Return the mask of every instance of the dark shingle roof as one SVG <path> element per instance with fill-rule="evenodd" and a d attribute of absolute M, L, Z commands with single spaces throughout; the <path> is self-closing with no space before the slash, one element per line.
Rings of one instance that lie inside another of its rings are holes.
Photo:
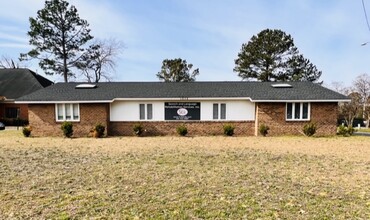
<path fill-rule="evenodd" d="M 52 85 L 54 83 L 47 79 L 28 69 L 19 68 L 21 69 L 0 69 L 0 96 L 4 96 L 7 99 L 15 99 L 20 97 L 31 93 L 48 86 Z"/>
<path fill-rule="evenodd" d="M 333 101 L 348 100 L 348 97 L 345 96 L 316 84 L 309 82 L 289 82 L 292 88 L 275 88 L 271 86 L 278 83 L 270 82 L 197 82 L 175 83 L 153 82 L 108 82 L 98 83 L 96 88 L 92 89 L 78 89 L 74 88 L 81 83 L 58 83 L 54 85 L 17 99 L 20 102 L 59 102 L 68 101 L 91 102 L 111 101 L 115 99 L 154 99 L 207 98 L 250 98 L 254 101 L 291 101 L 295 100 L 320 101 Z"/>

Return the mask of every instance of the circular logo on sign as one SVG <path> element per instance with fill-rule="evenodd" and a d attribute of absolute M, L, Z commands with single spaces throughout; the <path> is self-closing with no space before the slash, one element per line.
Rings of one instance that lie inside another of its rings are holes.
<path fill-rule="evenodd" d="M 188 114 L 188 110 L 184 108 L 181 108 L 177 110 L 177 114 L 181 116 L 184 116 Z"/>

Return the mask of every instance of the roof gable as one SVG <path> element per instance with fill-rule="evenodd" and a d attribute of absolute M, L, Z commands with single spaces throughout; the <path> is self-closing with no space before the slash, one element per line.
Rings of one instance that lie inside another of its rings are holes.
<path fill-rule="evenodd" d="M 26 95 L 53 84 L 54 83 L 47 79 L 28 69 L 21 68 L 17 69 L 0 69 L 0 96 L 6 97 L 6 99 L 15 99 L 20 97 Z"/>

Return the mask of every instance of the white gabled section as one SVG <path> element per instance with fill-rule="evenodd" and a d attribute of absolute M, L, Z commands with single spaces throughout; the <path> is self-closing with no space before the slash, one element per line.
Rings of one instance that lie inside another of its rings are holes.
<path fill-rule="evenodd" d="M 152 104 L 152 111 L 153 109 L 152 115 L 153 119 L 150 121 L 163 121 L 164 119 L 164 102 L 154 101 L 143 101 L 139 102 L 135 101 L 116 101 L 110 104 L 110 121 L 139 121 L 140 119 L 140 110 L 139 105 L 142 104 Z"/>
<path fill-rule="evenodd" d="M 173 102 L 174 100 L 178 102 L 186 102 L 191 100 L 168 99 L 162 100 L 152 100 L 148 99 L 138 100 L 116 100 L 110 104 L 110 121 L 116 122 L 125 121 L 140 121 L 140 111 L 139 104 L 152 104 L 152 113 L 153 117 L 150 121 L 165 121 L 165 102 Z M 255 104 L 249 100 L 242 100 L 218 99 L 212 100 L 208 99 L 204 100 L 200 99 L 193 100 L 192 98 L 191 102 L 200 102 L 200 115 L 201 121 L 221 121 L 224 119 L 213 120 L 213 104 L 226 104 L 226 117 L 225 121 L 255 121 Z"/>

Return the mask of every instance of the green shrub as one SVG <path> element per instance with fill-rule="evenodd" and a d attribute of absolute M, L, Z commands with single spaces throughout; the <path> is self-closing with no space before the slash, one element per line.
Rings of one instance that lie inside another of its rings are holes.
<path fill-rule="evenodd" d="M 265 137 L 267 135 L 270 128 L 266 125 L 265 124 L 261 124 L 259 127 L 259 133 L 263 136 Z"/>
<path fill-rule="evenodd" d="M 225 135 L 228 136 L 233 136 L 235 127 L 233 125 L 227 124 L 223 126 L 223 130 Z"/>
<path fill-rule="evenodd" d="M 105 126 L 99 123 L 100 124 L 95 125 L 94 130 L 94 136 L 98 138 L 100 138 L 104 136 L 105 128 Z"/>
<path fill-rule="evenodd" d="M 23 127 L 22 132 L 24 136 L 25 137 L 29 137 L 31 134 L 32 129 L 29 127 Z"/>
<path fill-rule="evenodd" d="M 70 122 L 63 122 L 61 126 L 61 130 L 63 131 L 64 136 L 69 138 L 73 136 L 73 124 Z"/>
<path fill-rule="evenodd" d="M 182 125 L 178 126 L 176 130 L 177 130 L 177 133 L 181 136 L 186 136 L 188 132 L 187 127 L 185 125 Z"/>
<path fill-rule="evenodd" d="M 348 128 L 348 132 L 350 135 L 354 135 L 353 134 L 356 130 L 354 127 L 350 126 Z"/>
<path fill-rule="evenodd" d="M 141 136 L 144 130 L 143 126 L 140 124 L 135 124 L 133 127 L 133 131 L 136 136 Z"/>
<path fill-rule="evenodd" d="M 347 127 L 343 125 L 341 125 L 337 127 L 337 135 L 347 136 L 351 136 L 355 130 L 352 126 Z"/>
<path fill-rule="evenodd" d="M 305 124 L 303 128 L 303 133 L 307 136 L 309 137 L 314 135 L 316 133 L 317 127 L 315 123 L 307 123 L 309 124 Z"/>

